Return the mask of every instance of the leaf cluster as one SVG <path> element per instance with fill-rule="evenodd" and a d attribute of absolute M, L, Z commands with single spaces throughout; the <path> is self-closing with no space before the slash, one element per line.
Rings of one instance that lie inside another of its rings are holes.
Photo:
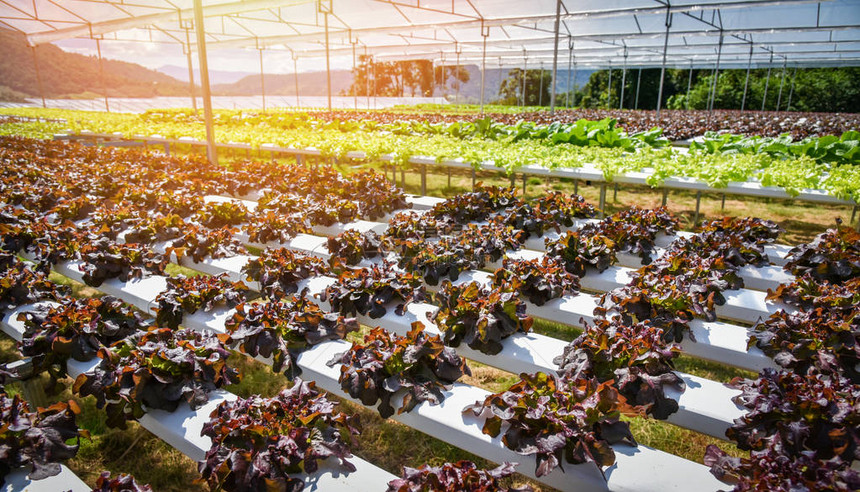
<path fill-rule="evenodd" d="M 208 402 L 208 393 L 217 388 L 238 382 L 238 373 L 227 366 L 228 350 L 214 335 L 203 334 L 192 330 L 173 330 L 166 328 L 153 328 L 148 331 L 132 335 L 108 348 L 99 348 L 98 357 L 102 360 L 95 368 L 78 376 L 73 385 L 73 391 L 83 397 L 91 395 L 95 396 L 98 408 L 105 408 L 108 426 L 125 428 L 126 421 L 141 418 L 147 409 L 160 409 L 173 412 L 182 402 L 188 403 L 193 410 Z"/>
<path fill-rule="evenodd" d="M 345 318 L 337 313 L 324 312 L 314 303 L 303 296 L 299 297 L 294 296 L 259 304 L 242 304 L 236 307 L 235 313 L 225 324 L 227 333 L 220 337 L 224 342 L 232 346 L 238 345 L 242 352 L 255 357 L 259 356 L 272 359 L 272 369 L 276 372 L 282 372 L 291 379 L 302 372 L 295 362 L 297 355 L 309 347 L 327 340 L 343 339 L 350 332 L 359 330 L 358 322 L 351 318 Z"/>
<path fill-rule="evenodd" d="M 611 382 L 630 405 L 658 419 L 665 419 L 678 410 L 678 402 L 665 394 L 666 387 L 671 387 L 683 391 L 686 383 L 674 371 L 674 359 L 680 354 L 680 347 L 676 344 L 666 342 L 662 329 L 651 325 L 648 321 L 631 324 L 624 323 L 618 316 L 610 319 L 598 318 L 593 325 L 587 325 L 582 334 L 566 346 L 562 354 L 552 361 L 559 366 L 559 374 L 569 379 L 596 379 L 599 383 Z"/>
<path fill-rule="evenodd" d="M 474 349 L 490 355 L 498 354 L 502 349 L 501 341 L 517 332 L 527 333 L 533 324 L 533 319 L 525 314 L 526 306 L 519 298 L 516 291 L 507 286 L 488 289 L 475 282 L 459 285 L 446 281 L 433 297 L 434 303 L 440 307 L 435 313 L 428 313 L 428 318 L 433 321 L 442 333 L 442 337 L 446 345 L 456 347 L 463 343 Z"/>
<path fill-rule="evenodd" d="M 314 256 L 284 248 L 264 250 L 259 257 L 252 259 L 242 268 L 242 272 L 249 281 L 255 281 L 260 284 L 261 292 L 267 297 L 274 300 L 286 297 L 298 291 L 298 283 L 308 278 L 331 274 L 330 268 L 321 260 Z"/>
<path fill-rule="evenodd" d="M 181 324 L 185 313 L 192 314 L 200 310 L 207 312 L 217 308 L 230 309 L 245 301 L 249 289 L 244 283 L 231 281 L 226 273 L 219 276 L 199 275 L 188 277 L 181 275 L 167 278 L 167 289 L 159 294 L 154 301 L 157 305 L 156 312 L 156 323 L 160 326 L 175 329 Z"/>
<path fill-rule="evenodd" d="M 81 437 L 89 437 L 89 432 L 79 429 L 76 423 L 76 416 L 81 411 L 74 401 L 56 403 L 48 407 L 31 411 L 27 403 L 18 395 L 10 397 L 0 385 L 0 486 L 4 483 L 7 475 L 14 470 L 24 467 L 30 467 L 28 475 L 32 480 L 40 480 L 61 473 L 60 462 L 76 457 Z M 75 444 L 66 444 L 69 439 L 75 439 Z"/>
<path fill-rule="evenodd" d="M 529 492 L 533 489 L 529 486 L 517 487 L 503 487 L 500 480 L 515 473 L 516 464 L 507 462 L 491 470 L 481 469 L 472 461 L 462 460 L 455 463 L 445 463 L 439 466 L 424 465 L 419 468 L 404 467 L 400 478 L 393 480 L 389 482 L 387 492 L 457 492 L 461 491 L 478 492 Z"/>
<path fill-rule="evenodd" d="M 615 453 L 611 446 L 618 443 L 637 445 L 627 423 L 618 419 L 626 405 L 623 398 L 610 382 L 600 383 L 593 379 L 587 380 L 565 379 L 539 372 L 533 375 L 521 374 L 520 381 L 505 391 L 490 395 L 484 401 L 465 407 L 464 412 L 485 418 L 482 432 L 493 437 L 503 434 L 502 441 L 505 446 L 523 455 L 536 455 L 536 475 L 540 477 L 548 474 L 564 463 L 576 464 L 591 462 L 600 467 L 610 467 L 615 461 Z"/>
<path fill-rule="evenodd" d="M 505 258 L 502 267 L 496 270 L 493 275 L 493 286 L 499 288 L 507 284 L 534 305 L 541 306 L 550 300 L 567 295 L 575 295 L 579 293 L 580 287 L 580 281 L 579 277 L 567 271 L 562 263 L 549 256 L 543 256 L 539 259 L 525 260 Z"/>
<path fill-rule="evenodd" d="M 351 417 L 342 412 L 335 412 L 335 403 L 327 400 L 324 394 L 317 390 L 314 383 L 297 379 L 291 387 L 272 398 L 253 397 L 223 402 L 214 410 L 208 423 L 203 426 L 202 435 L 212 439 L 212 446 L 198 467 L 203 478 L 213 490 L 235 491 L 258 490 L 272 490 L 301 491 L 305 487 L 303 476 L 318 471 L 320 461 L 335 458 L 343 470 L 356 471 L 355 466 L 347 460 L 351 455 L 349 446 L 353 436 L 359 433 L 358 417 Z"/>
<path fill-rule="evenodd" d="M 336 356 L 327 363 L 330 367 L 340 364 L 341 368 L 339 379 L 342 389 L 352 397 L 360 400 L 364 405 L 372 406 L 379 402 L 378 412 L 384 419 L 395 413 L 391 401 L 399 391 L 403 390 L 403 396 L 399 404 L 398 414 L 410 411 L 421 402 L 428 402 L 432 405 L 439 404 L 445 397 L 444 391 L 463 375 L 471 375 L 471 371 L 455 350 L 445 345 L 440 337 L 426 334 L 423 323 L 415 322 L 406 336 L 397 336 L 377 327 L 365 336 L 363 344 L 353 343 L 349 350 Z"/>

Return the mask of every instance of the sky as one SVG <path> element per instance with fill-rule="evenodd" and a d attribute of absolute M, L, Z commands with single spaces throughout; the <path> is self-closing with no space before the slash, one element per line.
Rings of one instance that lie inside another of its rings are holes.
<path fill-rule="evenodd" d="M 181 46 L 177 44 L 117 41 L 104 40 L 101 44 L 102 55 L 106 58 L 136 63 L 155 70 L 167 65 L 187 67 L 187 57 L 183 52 Z M 230 50 L 209 50 L 208 55 L 209 70 L 222 71 L 259 73 L 260 67 L 258 50 L 232 49 Z M 294 67 L 293 60 L 288 52 L 273 50 L 264 51 L 264 73 L 278 74 L 293 73 Z M 96 52 L 95 41 L 87 39 L 70 39 L 53 43 L 66 51 L 95 56 Z M 326 67 L 324 58 L 298 60 L 298 72 L 324 71 Z M 331 69 L 352 69 L 352 59 L 351 55 L 331 58 Z M 196 52 L 192 57 L 195 69 L 198 65 Z"/>

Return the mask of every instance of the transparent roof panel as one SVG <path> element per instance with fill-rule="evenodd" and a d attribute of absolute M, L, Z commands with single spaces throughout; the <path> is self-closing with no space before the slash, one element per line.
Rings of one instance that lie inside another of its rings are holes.
<path fill-rule="evenodd" d="M 711 67 L 719 56 L 722 64 L 746 64 L 753 49 L 753 64 L 769 63 L 773 52 L 776 64 L 860 64 L 860 0 L 836 0 L 816 2 L 807 0 L 716 0 L 667 2 L 652 0 L 563 0 L 479 0 L 203 0 L 207 41 L 212 58 L 220 51 L 259 47 L 291 52 L 304 58 L 325 57 L 325 21 L 327 17 L 330 57 L 351 56 L 352 50 L 384 57 L 429 58 L 437 62 L 454 60 L 458 51 L 464 61 L 483 57 L 484 40 L 493 63 L 521 64 L 524 58 L 539 62 L 552 59 L 555 43 L 556 8 L 560 6 L 559 57 L 571 56 L 579 62 L 614 67 L 626 60 L 628 65 L 657 66 L 662 62 L 665 42 L 667 63 Z M 75 38 L 182 44 L 188 38 L 195 50 L 193 33 L 186 39 L 186 29 L 191 28 L 193 0 L 0 0 L 0 27 L 24 32 L 32 45 Z M 672 19 L 667 37 L 666 18 Z"/>

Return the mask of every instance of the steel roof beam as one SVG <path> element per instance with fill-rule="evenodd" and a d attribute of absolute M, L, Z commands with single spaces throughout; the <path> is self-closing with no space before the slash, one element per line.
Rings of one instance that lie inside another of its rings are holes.
<path fill-rule="evenodd" d="M 57 29 L 52 31 L 33 33 L 27 36 L 29 43 L 33 46 L 59 40 L 84 36 L 88 37 L 128 29 L 138 28 L 156 24 L 173 22 L 181 18 L 190 18 L 193 14 L 193 9 L 187 8 L 168 12 L 116 19 L 106 21 L 80 25 L 80 26 Z M 204 17 L 213 17 L 245 12 L 264 10 L 270 8 L 308 3 L 313 0 L 247 0 L 209 6 L 204 8 Z"/>

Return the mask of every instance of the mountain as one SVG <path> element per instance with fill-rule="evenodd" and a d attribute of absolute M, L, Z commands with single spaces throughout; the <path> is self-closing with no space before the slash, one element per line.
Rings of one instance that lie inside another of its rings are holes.
<path fill-rule="evenodd" d="M 210 70 L 209 74 L 211 85 L 226 84 L 232 84 L 240 80 L 245 77 L 254 74 L 251 72 L 228 71 Z M 163 73 L 183 82 L 187 83 L 189 79 L 187 66 L 166 65 L 155 69 L 159 72 Z M 195 82 L 199 87 L 200 81 L 200 73 L 198 69 L 194 69 L 194 74 Z"/>
<path fill-rule="evenodd" d="M 231 84 L 218 84 L 212 86 L 213 95 L 231 96 L 244 95 L 257 95 L 261 94 L 260 74 L 247 76 Z M 325 72 L 306 72 L 298 74 L 299 94 L 303 96 L 326 96 L 327 81 Z M 265 90 L 267 95 L 295 95 L 295 74 L 265 74 Z M 348 90 L 352 82 L 352 75 L 350 70 L 332 70 L 331 74 L 332 88 L 332 95 L 340 95 Z"/>
<path fill-rule="evenodd" d="M 87 95 L 99 98 L 103 92 L 98 58 L 66 52 L 54 45 L 47 44 L 36 47 L 45 98 L 52 98 Z M 103 63 L 105 83 L 110 97 L 184 96 L 188 94 L 187 84 L 167 75 L 133 63 L 105 59 Z M 39 97 L 39 92 L 32 52 L 23 34 L 0 28 L 0 82 L 0 94 L 22 93 L 32 97 Z"/>

